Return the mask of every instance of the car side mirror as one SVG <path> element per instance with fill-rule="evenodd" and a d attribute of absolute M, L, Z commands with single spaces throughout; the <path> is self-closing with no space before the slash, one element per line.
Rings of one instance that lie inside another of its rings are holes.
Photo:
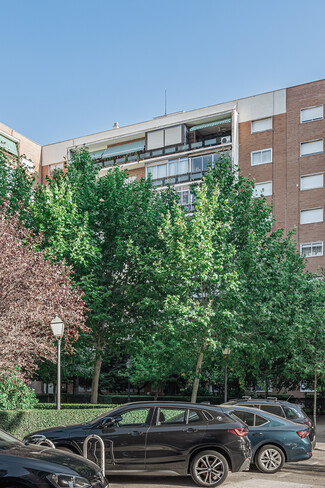
<path fill-rule="evenodd" d="M 120 416 L 116 417 L 107 417 L 104 419 L 103 420 L 100 425 L 100 428 L 105 429 L 109 428 L 116 424 L 117 423 L 122 420 L 122 417 Z"/>
<path fill-rule="evenodd" d="M 107 417 L 101 422 L 100 427 L 101 428 L 108 428 L 113 426 L 115 422 L 115 418 L 111 417 Z"/>

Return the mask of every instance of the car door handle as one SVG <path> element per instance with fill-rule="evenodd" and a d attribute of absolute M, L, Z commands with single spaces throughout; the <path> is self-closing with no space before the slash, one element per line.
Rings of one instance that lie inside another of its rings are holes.
<path fill-rule="evenodd" d="M 140 436 L 143 435 L 143 432 L 137 431 L 131 431 L 133 432 L 129 432 L 128 435 L 136 436 Z"/>
<path fill-rule="evenodd" d="M 263 436 L 263 434 L 258 432 L 254 433 L 252 433 L 252 436 Z"/>
<path fill-rule="evenodd" d="M 190 428 L 183 430 L 183 432 L 191 433 L 198 432 L 198 429 Z"/>

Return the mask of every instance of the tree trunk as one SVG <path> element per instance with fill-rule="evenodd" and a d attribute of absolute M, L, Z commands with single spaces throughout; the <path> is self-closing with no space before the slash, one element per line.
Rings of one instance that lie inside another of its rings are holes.
<path fill-rule="evenodd" d="M 317 407 L 317 370 L 315 367 L 314 376 L 314 396 L 313 409 L 313 413 L 314 427 L 316 430 L 316 425 Z"/>
<path fill-rule="evenodd" d="M 92 380 L 91 401 L 92 404 L 97 404 L 98 402 L 98 395 L 99 379 L 102 362 L 102 349 L 101 351 L 97 351 L 98 356 L 97 356 L 94 364 L 94 368 Z"/>
<path fill-rule="evenodd" d="M 191 398 L 191 402 L 195 403 L 196 402 L 198 389 L 200 379 L 199 377 L 199 373 L 200 375 L 203 360 L 204 354 L 203 350 L 202 350 L 199 355 L 197 362 L 195 377 L 193 385 L 192 395 Z"/>

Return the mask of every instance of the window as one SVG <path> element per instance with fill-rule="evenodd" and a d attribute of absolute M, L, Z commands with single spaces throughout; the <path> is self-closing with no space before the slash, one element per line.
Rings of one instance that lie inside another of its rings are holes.
<path fill-rule="evenodd" d="M 255 417 L 255 426 L 261 426 L 267 423 L 268 421 L 268 420 L 261 416 L 256 414 Z"/>
<path fill-rule="evenodd" d="M 184 142 L 184 125 L 175 126 L 146 133 L 146 150 L 151 151 L 149 150 L 157 149 L 172 145 L 180 144 Z"/>
<path fill-rule="evenodd" d="M 147 173 L 147 177 L 150 172 L 153 181 L 155 179 L 163 178 L 167 177 L 167 164 L 163 164 L 159 165 L 146 168 Z"/>
<path fill-rule="evenodd" d="M 272 414 L 277 415 L 281 417 L 284 417 L 284 414 L 282 410 L 281 406 L 275 405 L 262 404 L 261 406 L 261 410 L 268 412 Z"/>
<path fill-rule="evenodd" d="M 196 173 L 204 171 L 206 171 L 211 167 L 213 162 L 217 160 L 217 158 L 215 154 L 210 154 L 208 155 L 200 156 L 191 158 L 191 171 L 192 173 Z"/>
<path fill-rule="evenodd" d="M 177 187 L 175 189 L 180 199 L 180 204 L 184 206 L 186 206 L 190 205 L 191 201 L 191 197 L 190 188 L 188 184 L 187 186 L 183 186 Z"/>
<path fill-rule="evenodd" d="M 255 183 L 254 194 L 253 196 L 256 198 L 262 196 L 260 195 L 268 196 L 272 196 L 272 181 L 268 181 L 270 182 L 259 183 Z"/>
<path fill-rule="evenodd" d="M 177 159 L 168 161 L 168 176 L 172 176 L 184 174 L 188 173 L 188 158 L 181 158 Z"/>
<path fill-rule="evenodd" d="M 188 416 L 188 422 L 186 423 L 191 423 L 200 422 L 201 420 L 201 418 L 198 412 L 194 411 L 195 410 L 190 410 Z"/>
<path fill-rule="evenodd" d="M 271 130 L 272 128 L 272 118 L 265 118 L 267 119 L 256 120 L 251 122 L 251 133 L 255 133 L 264 131 Z"/>
<path fill-rule="evenodd" d="M 271 163 L 272 161 L 272 148 L 268 148 L 263 150 L 251 152 L 251 165 L 253 166 L 262 164 Z"/>
<path fill-rule="evenodd" d="M 16 139 L 12 138 L 6 134 L 5 134 L 0 131 L 0 148 L 4 149 L 7 152 L 15 156 L 18 156 L 18 142 Z"/>
<path fill-rule="evenodd" d="M 300 223 L 303 224 L 322 222 L 323 222 L 323 208 L 318 208 L 314 209 L 306 210 L 301 210 L 301 214 Z"/>
<path fill-rule="evenodd" d="M 300 187 L 301 191 L 306 190 L 308 190 L 318 188 L 322 188 L 323 186 L 323 172 L 319 174 L 311 175 L 301 176 L 301 185 Z"/>
<path fill-rule="evenodd" d="M 283 406 L 284 411 L 286 415 L 286 419 L 287 418 L 290 420 L 294 420 L 301 417 L 298 413 L 297 411 L 292 408 L 285 406 Z"/>
<path fill-rule="evenodd" d="M 186 416 L 187 410 L 185 409 L 174 409 L 160 408 L 159 412 L 158 421 L 158 425 L 173 424 L 185 424 L 186 422 Z"/>
<path fill-rule="evenodd" d="M 28 170 L 26 171 L 30 171 L 31 173 L 35 171 L 35 167 L 33 162 L 30 160 L 24 157 L 22 157 L 21 160 L 22 166 Z"/>
<path fill-rule="evenodd" d="M 238 418 L 247 424 L 247 426 L 254 426 L 254 415 L 253 413 L 240 410 L 238 412 L 237 410 L 233 412 Z"/>
<path fill-rule="evenodd" d="M 301 123 L 304 123 L 323 119 L 323 105 L 319 105 L 321 106 L 318 106 L 306 108 L 301 109 L 300 114 L 300 119 Z"/>
<path fill-rule="evenodd" d="M 300 154 L 301 156 L 305 156 L 323 153 L 323 138 L 318 140 L 306 142 L 301 143 Z"/>
<path fill-rule="evenodd" d="M 149 411 L 149 407 L 144 409 L 135 409 L 124 412 L 119 415 L 120 421 L 119 419 L 117 423 L 118 427 L 134 425 L 146 425 Z"/>
<path fill-rule="evenodd" d="M 57 163 L 59 164 L 55 164 L 49 165 L 49 176 L 52 176 L 56 170 L 57 171 L 63 170 L 64 165 L 62 164 L 64 163 Z"/>
<path fill-rule="evenodd" d="M 301 254 L 305 257 L 323 256 L 323 241 L 318 241 L 320 242 L 314 242 L 301 244 Z"/>

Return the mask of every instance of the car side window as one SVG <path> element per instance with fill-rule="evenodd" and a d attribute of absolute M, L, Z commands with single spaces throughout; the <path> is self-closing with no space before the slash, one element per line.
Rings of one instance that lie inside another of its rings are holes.
<path fill-rule="evenodd" d="M 290 420 L 296 419 L 300 417 L 299 416 L 295 410 L 286 406 L 283 407 L 287 418 Z"/>
<path fill-rule="evenodd" d="M 117 423 L 116 422 L 116 427 L 131 426 L 135 425 L 138 426 L 143 426 L 148 425 L 149 410 L 151 410 L 148 408 L 145 408 L 141 409 L 134 409 L 123 412 L 119 414 L 119 419 Z"/>
<path fill-rule="evenodd" d="M 265 411 L 278 416 L 283 417 L 284 417 L 284 414 L 282 409 L 281 406 L 277 405 L 273 405 L 263 404 L 261 406 L 261 410 Z"/>
<path fill-rule="evenodd" d="M 186 419 L 187 409 L 184 409 L 160 408 L 158 414 L 157 425 L 163 425 L 180 424 L 184 424 L 186 423 Z"/>
<path fill-rule="evenodd" d="M 239 410 L 235 410 L 233 413 L 241 420 L 247 424 L 249 426 L 254 426 L 254 414 L 250 412 L 247 412 Z"/>
<path fill-rule="evenodd" d="M 189 410 L 188 416 L 187 423 L 196 423 L 202 421 L 202 415 L 198 412 L 193 410 Z"/>
<path fill-rule="evenodd" d="M 258 427 L 263 425 L 269 422 L 268 420 L 263 417 L 259 415 L 255 414 L 255 426 Z"/>

